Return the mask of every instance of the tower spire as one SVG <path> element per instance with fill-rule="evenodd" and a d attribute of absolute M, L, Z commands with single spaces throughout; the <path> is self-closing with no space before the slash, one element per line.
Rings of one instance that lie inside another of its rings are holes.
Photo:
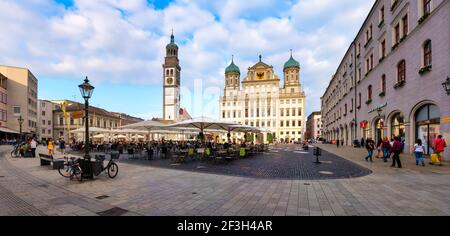
<path fill-rule="evenodd" d="M 291 55 L 292 58 L 293 56 L 293 51 L 294 50 L 290 49 Z"/>
<path fill-rule="evenodd" d="M 174 34 L 173 29 L 172 27 L 171 39 L 171 43 L 174 43 Z"/>
<path fill-rule="evenodd" d="M 259 58 L 259 62 L 262 62 L 262 55 L 260 53 Z"/>

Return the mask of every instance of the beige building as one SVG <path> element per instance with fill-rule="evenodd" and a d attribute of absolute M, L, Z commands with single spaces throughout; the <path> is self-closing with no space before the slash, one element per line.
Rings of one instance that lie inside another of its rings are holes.
<path fill-rule="evenodd" d="M 47 140 L 51 138 L 53 138 L 53 111 L 59 109 L 59 105 L 51 102 L 47 100 L 39 100 L 38 103 L 38 140 Z"/>
<path fill-rule="evenodd" d="M 223 96 L 220 97 L 220 116 L 222 120 L 229 121 L 252 126 L 265 128 L 271 131 L 274 141 L 287 142 L 300 141 L 303 139 L 305 131 L 305 96 L 300 81 L 300 64 L 291 56 L 284 66 L 284 86 L 280 87 L 280 79 L 275 73 L 273 67 L 263 62 L 260 55 L 258 63 L 248 69 L 247 75 L 243 80 L 241 89 L 240 70 L 234 63 L 234 59 L 225 71 L 225 87 Z M 234 134 L 231 139 L 236 142 L 244 138 L 238 134 Z M 270 140 L 267 133 L 262 137 L 258 137 L 259 141 L 266 142 Z"/>
<path fill-rule="evenodd" d="M 321 112 L 312 112 L 308 117 L 306 127 L 306 138 L 309 140 L 319 140 L 321 137 L 322 139 L 322 130 L 323 126 L 322 121 L 322 117 Z"/>
<path fill-rule="evenodd" d="M 8 80 L 7 77 L 0 73 L 0 131 L 2 134 L 0 138 L 8 138 L 7 135 L 10 132 L 7 127 L 7 120 L 8 122 L 7 115 L 7 84 Z"/>
<path fill-rule="evenodd" d="M 24 120 L 22 127 L 22 132 L 25 134 L 33 135 L 37 134 L 37 117 L 38 103 L 37 99 L 38 89 L 38 82 L 36 78 L 29 69 L 9 66 L 0 66 L 0 73 L 5 77 L 7 82 L 6 85 L 8 91 L 7 95 L 1 95 L 3 96 L 7 96 L 6 117 L 6 121 L 1 122 L 6 122 L 7 128 L 19 132 L 19 124 L 18 119 L 21 115 Z M 6 90 L 4 87 L 2 90 Z"/>

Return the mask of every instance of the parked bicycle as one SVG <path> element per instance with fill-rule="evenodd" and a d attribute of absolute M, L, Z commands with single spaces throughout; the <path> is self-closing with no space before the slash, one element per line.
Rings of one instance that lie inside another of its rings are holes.
<path fill-rule="evenodd" d="M 94 175 L 96 176 L 100 175 L 103 171 L 107 171 L 108 176 L 113 179 L 114 178 L 117 176 L 118 172 L 118 166 L 114 161 L 114 160 L 119 158 L 119 155 L 115 153 L 113 153 L 112 152 L 111 157 L 107 165 L 105 166 L 104 167 L 105 156 L 103 155 L 99 155 L 95 156 L 95 159 L 100 162 L 101 166 L 98 169 L 94 170 Z"/>
<path fill-rule="evenodd" d="M 66 161 L 63 167 L 58 169 L 58 171 L 63 177 L 70 178 L 70 180 L 75 179 L 81 182 L 82 180 L 82 170 L 80 166 L 80 158 L 70 157 L 71 158 L 65 157 Z"/>
<path fill-rule="evenodd" d="M 15 146 L 14 144 L 13 150 L 11 152 L 11 157 L 14 158 L 20 157 L 20 146 L 21 145 L 17 144 Z"/>

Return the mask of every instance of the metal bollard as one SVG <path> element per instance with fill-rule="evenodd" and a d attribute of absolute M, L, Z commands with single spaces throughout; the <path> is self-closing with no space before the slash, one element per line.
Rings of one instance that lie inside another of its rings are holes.
<path fill-rule="evenodd" d="M 319 160 L 319 156 L 323 155 L 321 153 L 321 149 L 318 147 L 316 147 L 313 152 L 313 155 L 316 156 L 316 161 L 313 163 L 318 164 L 322 164 Z"/>

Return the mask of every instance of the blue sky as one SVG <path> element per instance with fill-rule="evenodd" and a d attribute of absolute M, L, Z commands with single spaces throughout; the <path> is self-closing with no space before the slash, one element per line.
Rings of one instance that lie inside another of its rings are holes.
<path fill-rule="evenodd" d="M 294 57 L 301 63 L 301 82 L 307 94 L 307 114 L 320 109 L 320 98 L 337 66 L 369 11 L 375 1 L 345 0 L 338 1 L 328 0 L 220 0 L 176 0 L 170 1 L 148 0 L 0 0 L 0 26 L 6 34 L 0 34 L 0 64 L 27 67 L 35 74 L 39 81 L 39 99 L 73 99 L 81 101 L 77 86 L 88 75 L 96 89 L 91 103 L 109 110 L 123 112 L 148 119 L 162 116 L 162 66 L 165 46 L 169 41 L 170 31 L 174 29 L 176 42 L 180 45 L 180 59 L 182 70 L 182 105 L 194 116 L 204 115 L 218 118 L 218 98 L 223 91 L 225 67 L 230 63 L 231 55 L 235 54 L 235 62 L 242 70 L 241 80 L 246 76 L 246 69 L 257 62 L 259 53 L 263 55 L 263 61 L 274 66 L 275 72 L 282 79 L 282 66 L 289 59 L 290 49 L 294 49 Z"/>

